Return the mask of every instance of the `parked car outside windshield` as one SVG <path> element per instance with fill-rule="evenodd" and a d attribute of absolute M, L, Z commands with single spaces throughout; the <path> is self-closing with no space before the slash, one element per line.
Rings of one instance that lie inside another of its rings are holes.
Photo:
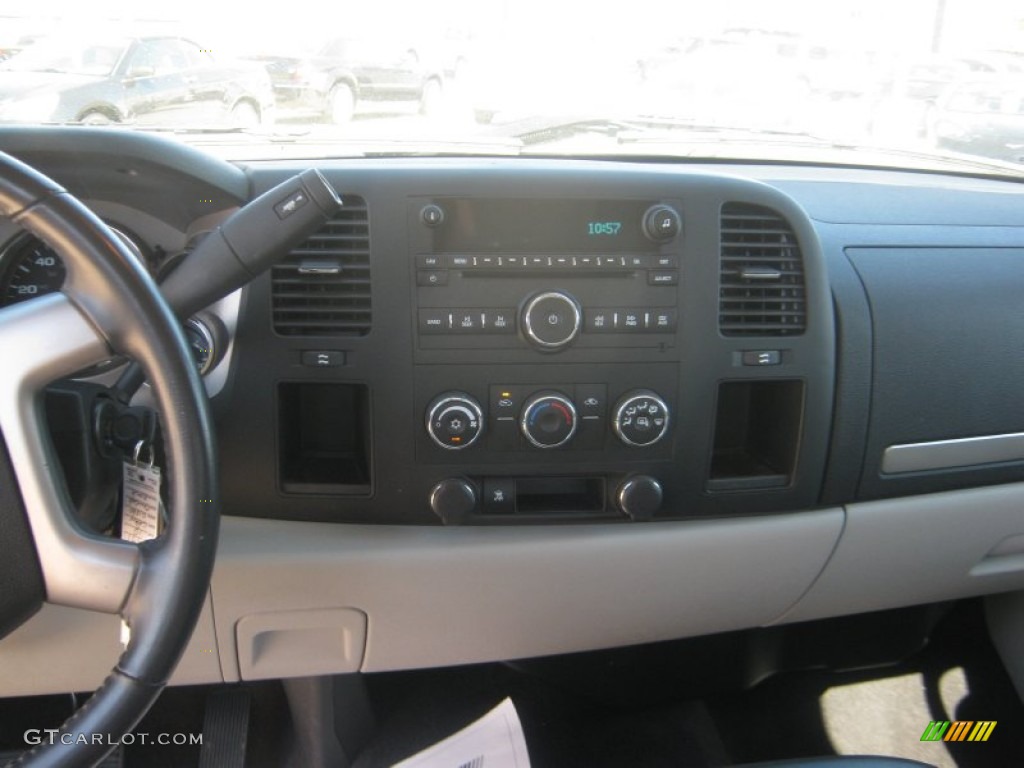
<path fill-rule="evenodd" d="M 975 111 L 969 122 L 951 106 L 951 95 L 978 77 L 999 77 L 1012 90 L 1024 77 L 1024 7 L 1008 0 L 912 0 L 897 4 L 874 0 L 825 4 L 793 0 L 768 4 L 746 0 L 708 4 L 647 0 L 610 14 L 583 1 L 502 0 L 492 3 L 440 0 L 430 5 L 394 0 L 353 8 L 324 3 L 283 14 L 276 9 L 246 8 L 243 30 L 237 11 L 192 0 L 166 5 L 98 0 L 85 7 L 71 0 L 49 0 L 4 19 L 19 41 L 0 67 L 0 122 L 113 124 L 174 131 L 180 138 L 234 159 L 382 154 L 516 154 L 693 157 L 813 161 L 909 167 L 965 160 L 1012 173 L 1020 161 L 1015 121 L 1004 109 Z"/>
<path fill-rule="evenodd" d="M 124 37 L 90 39 L 63 36 L 40 39 L 0 64 L 0 122 L 162 125 L 219 125 L 256 126 L 272 119 L 274 107 L 268 73 L 253 65 L 221 62 L 190 39 L 170 36 Z"/>

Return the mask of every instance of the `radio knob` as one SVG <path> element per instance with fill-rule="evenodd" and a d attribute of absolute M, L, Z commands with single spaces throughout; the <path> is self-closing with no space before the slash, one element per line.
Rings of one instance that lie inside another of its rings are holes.
<path fill-rule="evenodd" d="M 483 430 L 483 415 L 479 403 L 469 395 L 461 392 L 449 392 L 439 396 L 427 407 L 426 426 L 429 435 L 438 446 L 450 450 L 459 450 L 469 447 L 479 438 Z"/>
<path fill-rule="evenodd" d="M 651 240 L 657 242 L 668 242 L 675 238 L 680 232 L 682 227 L 680 215 L 673 207 L 663 204 L 658 204 L 649 208 L 643 215 L 642 226 L 644 234 Z"/>
<path fill-rule="evenodd" d="M 579 303 L 569 294 L 561 291 L 548 291 L 535 296 L 528 301 L 522 310 L 522 327 L 529 342 L 543 350 L 553 351 L 563 348 L 575 339 L 581 329 L 582 315 Z"/>
<path fill-rule="evenodd" d="M 660 507 L 663 499 L 663 492 L 661 484 L 655 478 L 645 475 L 637 475 L 628 478 L 620 485 L 616 495 L 616 501 L 621 511 L 634 520 L 648 519 L 656 513 Z"/>
<path fill-rule="evenodd" d="M 520 426 L 522 433 L 531 444 L 538 448 L 546 449 L 559 447 L 569 442 L 575 434 L 577 427 L 577 413 L 574 404 L 566 397 L 557 393 L 539 393 L 530 397 L 525 404 L 521 415 Z"/>
<path fill-rule="evenodd" d="M 632 447 L 645 447 L 655 444 L 668 433 L 670 415 L 666 403 L 654 392 L 643 390 L 629 392 L 619 400 L 615 408 L 612 426 L 615 433 L 622 442 Z"/>
<path fill-rule="evenodd" d="M 460 523 L 475 510 L 477 503 L 477 490 L 468 480 L 453 478 L 439 481 L 432 489 L 429 500 L 432 511 L 446 524 Z"/>

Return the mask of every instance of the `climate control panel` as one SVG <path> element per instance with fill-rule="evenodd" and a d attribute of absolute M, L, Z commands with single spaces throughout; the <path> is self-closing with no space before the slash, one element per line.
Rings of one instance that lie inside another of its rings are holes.
<path fill-rule="evenodd" d="M 607 385 L 591 384 L 553 387 L 533 385 L 490 385 L 489 413 L 472 394 L 460 391 L 448 391 L 438 395 L 430 401 L 425 414 L 426 431 L 434 445 L 446 450 L 465 450 L 477 445 L 487 445 L 493 450 L 547 450 L 573 447 L 578 433 L 582 439 L 576 448 L 601 448 L 609 431 L 623 447 L 648 448 L 662 441 L 669 433 L 671 414 L 665 398 L 650 389 L 633 389 L 622 394 L 610 409 L 607 404 Z M 486 424 L 491 424 L 487 441 L 482 439 Z"/>

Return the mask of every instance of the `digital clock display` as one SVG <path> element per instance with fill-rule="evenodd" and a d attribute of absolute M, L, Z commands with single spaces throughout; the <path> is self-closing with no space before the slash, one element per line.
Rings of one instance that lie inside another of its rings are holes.
<path fill-rule="evenodd" d="M 617 236 L 620 232 L 622 228 L 622 222 L 618 221 L 592 221 L 587 223 L 587 233 L 591 236 Z"/>
<path fill-rule="evenodd" d="M 557 253 L 630 254 L 656 251 L 659 246 L 643 234 L 642 223 L 644 213 L 656 200 L 547 198 L 527 199 L 489 198 L 479 199 L 443 198 L 431 201 L 443 208 L 446 214 L 443 223 L 431 229 L 435 252 L 482 254 L 493 253 L 523 253 L 542 254 Z"/>

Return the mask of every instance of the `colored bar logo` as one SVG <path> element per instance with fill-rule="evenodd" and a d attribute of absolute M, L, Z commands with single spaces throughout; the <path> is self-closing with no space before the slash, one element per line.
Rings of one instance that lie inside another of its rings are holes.
<path fill-rule="evenodd" d="M 988 741 L 998 721 L 931 721 L 926 728 L 919 741 L 932 741 L 961 742 L 965 741 L 978 742 Z"/>

